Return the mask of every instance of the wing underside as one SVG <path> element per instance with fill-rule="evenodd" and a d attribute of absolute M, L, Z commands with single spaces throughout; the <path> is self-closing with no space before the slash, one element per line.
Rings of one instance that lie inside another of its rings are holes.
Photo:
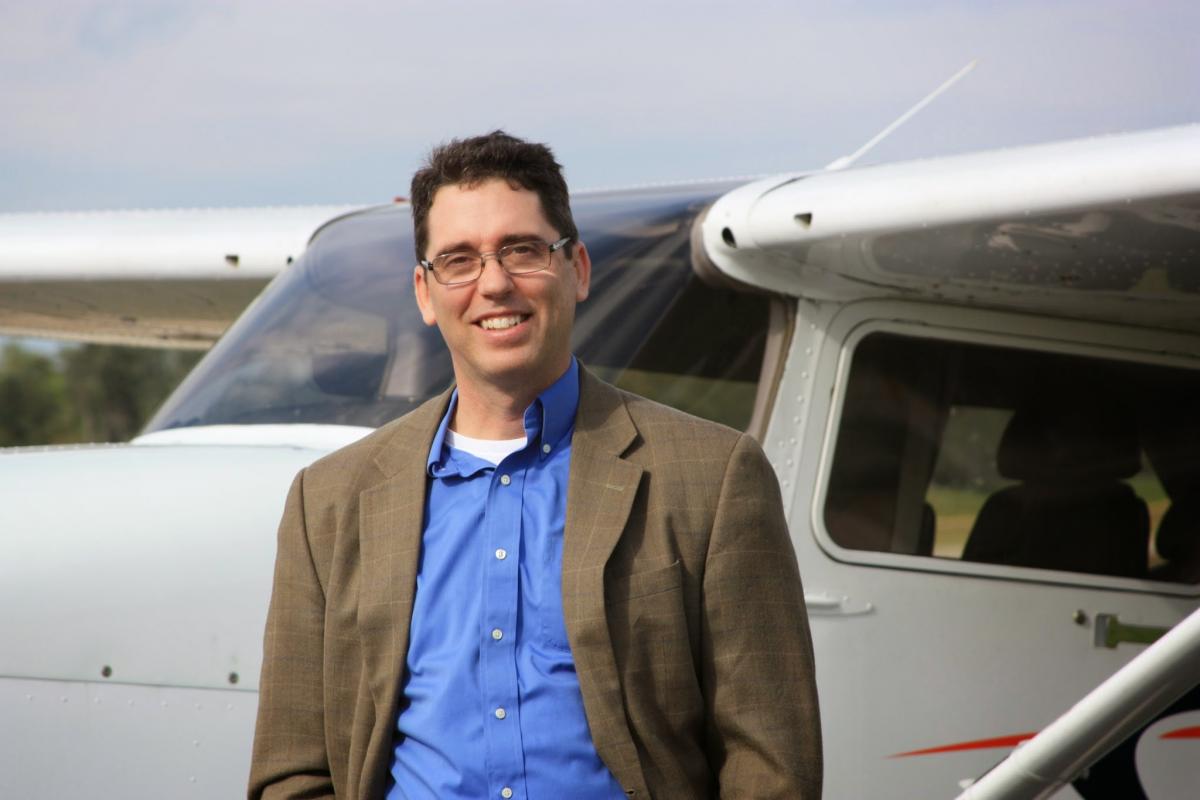
<path fill-rule="evenodd" d="M 702 232 L 707 258 L 728 277 L 758 287 L 802 297 L 839 301 L 891 296 L 1012 309 L 1200 332 L 1200 129 L 1199 125 L 1087 140 L 762 181 L 734 190 L 716 202 L 705 218 Z"/>
<path fill-rule="evenodd" d="M 302 253 L 313 232 L 325 222 L 353 209 L 341 206 L 22 214 L 0 215 L 0 335 L 31 336 L 116 344 L 203 348 L 211 345 L 275 275 Z"/>

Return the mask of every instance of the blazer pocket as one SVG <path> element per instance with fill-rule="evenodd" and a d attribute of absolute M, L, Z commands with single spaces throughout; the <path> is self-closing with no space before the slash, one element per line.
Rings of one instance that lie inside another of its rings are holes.
<path fill-rule="evenodd" d="M 684 593 L 684 570 L 680 561 L 666 566 L 610 579 L 606 591 L 606 615 L 613 652 L 625 697 L 629 717 L 635 729 L 645 731 L 662 731 L 663 709 L 670 709 L 670 734 L 703 730 L 703 696 L 699 688 L 698 673 L 688 620 L 688 599 Z"/>
<path fill-rule="evenodd" d="M 637 598 L 678 589 L 682 583 L 682 568 L 681 563 L 678 559 L 665 567 L 615 577 L 606 582 L 605 599 L 607 605 L 630 601 Z"/>

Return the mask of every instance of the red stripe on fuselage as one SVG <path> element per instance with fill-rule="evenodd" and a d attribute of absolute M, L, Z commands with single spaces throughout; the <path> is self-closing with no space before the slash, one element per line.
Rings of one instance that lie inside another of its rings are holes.
<path fill-rule="evenodd" d="M 1032 738 L 1036 732 L 1026 733 L 957 743 L 895 754 L 892 758 L 926 755 L 984 749 L 1005 748 L 1012 748 Z"/>
<path fill-rule="evenodd" d="M 1200 738 L 1200 726 L 1193 726 L 1179 729 L 1162 734 L 1159 739 L 1191 739 Z"/>

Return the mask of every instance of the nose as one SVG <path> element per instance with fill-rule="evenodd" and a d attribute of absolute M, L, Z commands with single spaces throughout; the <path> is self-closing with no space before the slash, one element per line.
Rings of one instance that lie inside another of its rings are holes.
<path fill-rule="evenodd" d="M 504 270 L 495 254 L 487 254 L 484 258 L 482 271 L 477 281 L 477 291 L 487 296 L 500 296 L 508 293 L 513 287 L 512 277 Z"/>

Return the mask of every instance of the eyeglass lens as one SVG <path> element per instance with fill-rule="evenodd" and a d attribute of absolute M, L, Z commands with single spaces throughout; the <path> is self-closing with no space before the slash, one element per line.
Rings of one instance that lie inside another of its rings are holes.
<path fill-rule="evenodd" d="M 550 262 L 550 245 L 541 241 L 529 241 L 511 244 L 501 248 L 494 253 L 502 268 L 511 274 L 519 274 L 539 271 L 548 267 Z M 482 272 L 485 256 L 493 254 L 481 254 L 467 251 L 442 254 L 433 260 L 434 275 L 440 282 L 448 284 L 466 282 L 476 279 Z"/>

